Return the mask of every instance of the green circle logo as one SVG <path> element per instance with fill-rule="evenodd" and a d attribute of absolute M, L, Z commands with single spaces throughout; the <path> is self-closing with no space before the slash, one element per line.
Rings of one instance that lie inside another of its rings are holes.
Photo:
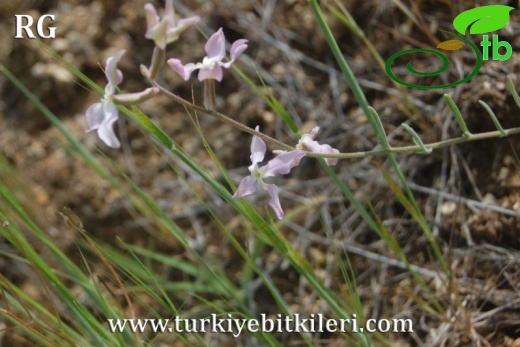
<path fill-rule="evenodd" d="M 405 86 L 420 89 L 432 89 L 449 88 L 468 81 L 476 75 L 482 66 L 482 55 L 477 46 L 476 46 L 470 41 L 461 35 L 447 31 L 442 31 L 457 37 L 472 48 L 476 56 L 476 64 L 473 70 L 467 77 L 455 82 L 441 85 L 433 85 L 426 86 L 417 84 L 409 83 L 401 79 L 394 74 L 391 69 L 392 63 L 399 57 L 409 53 L 426 53 L 433 54 L 442 59 L 443 65 L 438 70 L 429 72 L 423 72 L 413 69 L 410 61 L 406 66 L 407 71 L 413 74 L 421 76 L 432 76 L 437 75 L 445 71 L 449 66 L 449 61 L 445 54 L 438 51 L 429 49 L 423 49 L 419 48 L 406 50 L 401 51 L 391 56 L 387 61 L 385 65 L 385 71 L 391 79 Z"/>

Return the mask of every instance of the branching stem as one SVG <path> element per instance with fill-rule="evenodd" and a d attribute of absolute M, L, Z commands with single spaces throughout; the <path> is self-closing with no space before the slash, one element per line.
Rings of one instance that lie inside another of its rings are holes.
<path fill-rule="evenodd" d="M 425 148 L 428 150 L 434 150 L 462 143 L 480 140 L 495 138 L 517 134 L 520 134 L 520 127 L 516 127 L 501 131 L 492 131 L 475 134 L 467 133 L 463 136 L 423 145 L 425 146 L 413 145 L 397 147 L 392 147 L 388 149 L 376 149 L 368 151 L 347 153 L 325 154 L 306 152 L 308 157 L 321 158 L 356 159 L 384 155 L 390 153 L 424 153 Z M 159 89 L 175 101 L 189 109 L 198 112 L 212 116 L 240 130 L 260 137 L 265 141 L 282 149 L 288 151 L 296 149 L 263 133 L 257 131 L 214 110 L 207 109 L 197 105 L 173 93 L 161 85 L 155 80 L 150 80 L 151 84 Z"/>

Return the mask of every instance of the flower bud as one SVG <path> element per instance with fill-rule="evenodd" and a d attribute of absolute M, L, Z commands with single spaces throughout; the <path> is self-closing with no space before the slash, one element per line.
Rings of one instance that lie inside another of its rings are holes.
<path fill-rule="evenodd" d="M 157 95 L 160 91 L 160 89 L 156 87 L 152 87 L 144 90 L 144 91 L 136 93 L 118 94 L 112 96 L 112 100 L 115 104 L 120 105 L 127 106 L 137 104 L 145 101 Z"/>

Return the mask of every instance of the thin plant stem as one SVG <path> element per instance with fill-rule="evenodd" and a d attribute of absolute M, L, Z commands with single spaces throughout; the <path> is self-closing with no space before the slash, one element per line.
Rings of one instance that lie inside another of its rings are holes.
<path fill-rule="evenodd" d="M 520 127 L 516 127 L 501 131 L 492 131 L 475 134 L 471 133 L 467 136 L 463 136 L 437 142 L 422 145 L 411 145 L 398 147 L 384 148 L 365 151 L 345 153 L 325 154 L 317 153 L 306 151 L 307 157 L 320 158 L 357 159 L 384 155 L 407 153 L 424 153 L 425 150 L 434 150 L 462 143 L 481 140 L 513 135 L 520 134 Z M 261 132 L 255 130 L 216 111 L 199 106 L 173 93 L 154 80 L 150 80 L 151 84 L 180 104 L 191 110 L 212 116 L 242 131 L 258 136 L 267 142 L 284 150 L 290 151 L 295 149 L 295 148 L 271 137 Z"/>
<path fill-rule="evenodd" d="M 151 84 L 159 89 L 174 100 L 187 108 L 197 112 L 203 113 L 214 117 L 238 129 L 251 134 L 258 136 L 264 140 L 285 150 L 290 151 L 296 149 L 282 142 L 260 132 L 248 127 L 241 123 L 232 119 L 225 115 L 213 110 L 208 109 L 194 104 L 173 93 L 159 84 L 154 80 L 150 80 Z"/>

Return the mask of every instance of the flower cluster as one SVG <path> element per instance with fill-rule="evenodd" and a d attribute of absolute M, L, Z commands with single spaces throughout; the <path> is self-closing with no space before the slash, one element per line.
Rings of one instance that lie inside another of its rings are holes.
<path fill-rule="evenodd" d="M 101 101 L 90 106 L 86 112 L 88 128 L 88 132 L 97 130 L 99 138 L 108 146 L 114 148 L 119 148 L 120 144 L 114 132 L 113 125 L 118 119 L 117 105 L 127 105 L 136 104 L 154 96 L 160 91 L 156 88 L 149 88 L 139 93 L 115 95 L 116 87 L 122 82 L 123 76 L 122 72 L 117 68 L 117 64 L 126 51 L 121 49 L 114 55 L 108 58 L 105 71 L 108 83 L 105 88 L 104 96 Z M 232 44 L 230 52 L 231 60 L 223 63 L 226 53 L 226 41 L 222 28 L 221 28 L 209 38 L 205 46 L 206 56 L 201 63 L 190 63 L 183 65 L 178 58 L 169 58 L 168 63 L 174 71 L 187 81 L 194 70 L 199 70 L 199 80 L 216 80 L 220 82 L 223 77 L 223 68 L 228 68 L 247 47 L 247 40 L 239 39 Z M 150 2 L 143 5 L 146 13 L 147 27 L 145 38 L 152 39 L 160 52 L 164 52 L 167 45 L 177 40 L 182 32 L 201 21 L 198 16 L 176 20 L 174 15 L 173 0 L 166 0 L 165 9 L 162 19 L 158 14 L 154 6 Z M 150 70 L 155 70 L 162 62 L 153 61 L 150 69 L 144 68 L 145 74 L 149 77 L 155 75 Z M 205 99 L 214 99 L 214 95 L 205 95 Z M 154 57 L 161 57 L 161 54 L 154 54 Z M 213 88 L 210 93 L 215 93 Z"/>
<path fill-rule="evenodd" d="M 201 20 L 198 16 L 176 20 L 172 0 L 166 0 L 165 8 L 162 18 L 151 3 L 144 4 L 147 24 L 146 38 L 154 41 L 155 46 L 150 67 L 141 66 L 142 73 L 155 86 L 136 93 L 117 94 L 116 89 L 123 80 L 123 73 L 116 67 L 126 50 L 120 50 L 106 60 L 105 73 L 107 81 L 101 101 L 90 106 L 86 112 L 88 132 L 96 130 L 99 137 L 107 146 L 114 148 L 120 147 L 120 143 L 114 131 L 113 125 L 118 119 L 118 105 L 134 105 L 157 95 L 164 88 L 159 86 L 154 78 L 163 64 L 167 45 L 177 40 L 180 34 Z M 264 182 L 276 176 L 289 174 L 292 168 L 298 165 L 303 157 L 308 153 L 329 154 L 337 154 L 337 150 L 326 144 L 319 144 L 315 139 L 319 130 L 318 125 L 308 134 L 304 134 L 292 151 L 273 151 L 276 156 L 260 167 L 266 153 L 266 143 L 258 136 L 253 136 L 251 147 L 251 166 L 249 166 L 250 175 L 242 179 L 233 197 L 235 199 L 247 196 L 259 191 L 266 191 L 269 196 L 269 204 L 279 219 L 283 218 L 284 214 L 279 197 L 279 188 L 273 183 Z M 199 70 L 197 78 L 205 83 L 204 104 L 209 114 L 215 110 L 215 81 L 220 82 L 223 78 L 223 69 L 228 69 L 244 51 L 248 47 L 246 39 L 238 39 L 231 44 L 229 52 L 230 59 L 226 61 L 226 41 L 222 27 L 208 39 L 205 45 L 205 56 L 201 62 L 184 64 L 177 58 L 166 59 L 169 67 L 183 79 L 187 81 L 195 70 Z M 326 158 L 328 165 L 335 165 L 338 159 Z M 229 120 L 230 124 L 237 126 L 238 122 Z M 171 92 L 165 92 L 171 96 Z"/>

